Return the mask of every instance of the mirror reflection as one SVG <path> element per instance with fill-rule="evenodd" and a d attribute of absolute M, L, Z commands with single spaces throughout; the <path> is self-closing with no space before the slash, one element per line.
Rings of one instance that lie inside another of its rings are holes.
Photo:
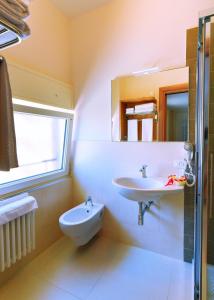
<path fill-rule="evenodd" d="M 188 120 L 189 92 L 188 88 L 189 74 L 189 68 L 181 68 L 158 72 L 147 74 L 138 73 L 135 75 L 118 77 L 112 81 L 112 141 L 136 141 L 140 142 L 147 141 L 186 141 L 188 138 Z"/>

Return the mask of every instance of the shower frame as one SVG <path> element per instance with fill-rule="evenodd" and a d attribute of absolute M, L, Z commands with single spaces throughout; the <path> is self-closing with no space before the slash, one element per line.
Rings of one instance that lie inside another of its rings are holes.
<path fill-rule="evenodd" d="M 195 230 L 194 265 L 194 300 L 207 300 L 207 241 L 208 219 L 208 210 L 210 206 L 209 181 L 209 107 L 210 67 L 210 47 L 205 46 L 210 34 L 210 29 L 211 19 L 214 15 L 214 9 L 201 13 L 199 18 L 198 39 L 197 75 L 196 79 L 197 83 L 197 96 L 196 103 L 195 126 L 195 140 L 196 144 L 195 151 L 196 173 L 197 177 L 195 191 Z"/>

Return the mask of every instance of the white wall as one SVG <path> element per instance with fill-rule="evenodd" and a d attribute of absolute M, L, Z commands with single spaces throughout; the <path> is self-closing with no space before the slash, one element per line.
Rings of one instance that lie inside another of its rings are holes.
<path fill-rule="evenodd" d="M 137 225 L 138 217 L 138 203 L 127 200 L 118 194 L 116 190 L 112 185 L 112 178 L 120 176 L 140 176 L 138 171 L 143 163 L 148 164 L 148 176 L 166 176 L 175 172 L 172 163 L 172 159 L 182 159 L 183 155 L 183 151 L 179 143 L 174 144 L 154 143 L 147 144 L 146 149 L 139 143 L 114 143 L 102 141 L 98 142 L 80 141 L 75 143 L 74 188 L 75 201 L 80 202 L 88 195 L 92 195 L 94 200 L 105 204 L 106 208 L 103 234 L 115 239 L 167 255 L 182 259 L 183 255 L 183 191 L 174 197 L 165 197 L 151 208 L 151 212 L 145 214 L 145 223 L 143 227 Z"/>
<path fill-rule="evenodd" d="M 73 90 L 72 86 L 63 82 L 28 68 L 7 61 L 11 87 L 13 96 L 16 98 L 43 104 L 50 105 L 62 108 L 73 109 Z"/>
<path fill-rule="evenodd" d="M 94 11 L 75 18 L 71 23 L 72 49 L 72 80 L 76 89 L 75 93 L 76 101 L 76 119 L 74 141 L 74 192 L 76 201 L 82 201 L 86 194 L 91 194 L 95 200 L 104 202 L 107 209 L 105 221 L 104 232 L 112 237 L 134 244 L 171 256 L 182 258 L 183 234 L 183 196 L 162 201 L 159 208 L 153 208 L 154 213 L 146 215 L 146 224 L 144 228 L 138 227 L 136 223 L 137 212 L 134 204 L 122 198 L 115 192 L 111 182 L 113 177 L 121 175 L 133 175 L 138 176 L 138 171 L 142 163 L 149 163 L 149 175 L 167 175 L 173 172 L 173 160 L 184 156 L 183 143 L 166 144 L 124 143 L 111 143 L 111 80 L 120 75 L 125 74 L 147 67 L 185 66 L 186 29 L 197 26 L 198 11 L 214 6 L 213 0 L 183 0 L 177 1 L 165 0 L 161 1 L 149 0 L 145 1 L 137 0 L 115 0 Z"/>
<path fill-rule="evenodd" d="M 30 17 L 26 20 L 31 29 L 31 36 L 18 45 L 8 48 L 0 53 L 11 61 L 39 72 L 50 76 L 56 79 L 71 84 L 71 43 L 69 33 L 69 18 L 59 11 L 50 0 L 34 0 L 30 2 Z"/>

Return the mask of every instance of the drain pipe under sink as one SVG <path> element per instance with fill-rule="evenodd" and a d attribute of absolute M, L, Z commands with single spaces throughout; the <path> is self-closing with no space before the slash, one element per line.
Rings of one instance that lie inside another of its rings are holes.
<path fill-rule="evenodd" d="M 149 210 L 152 204 L 153 206 L 154 202 L 150 200 L 150 201 L 145 202 L 147 203 L 142 202 L 138 202 L 139 206 L 138 221 L 138 225 L 144 225 L 144 216 L 145 212 Z"/>

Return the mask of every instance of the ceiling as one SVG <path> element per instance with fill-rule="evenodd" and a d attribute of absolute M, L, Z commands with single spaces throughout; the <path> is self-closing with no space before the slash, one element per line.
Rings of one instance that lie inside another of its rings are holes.
<path fill-rule="evenodd" d="M 73 17 L 90 10 L 92 10 L 106 3 L 112 1 L 110 0 L 51 0 L 55 5 L 58 8 L 65 14 L 71 17 Z"/>

